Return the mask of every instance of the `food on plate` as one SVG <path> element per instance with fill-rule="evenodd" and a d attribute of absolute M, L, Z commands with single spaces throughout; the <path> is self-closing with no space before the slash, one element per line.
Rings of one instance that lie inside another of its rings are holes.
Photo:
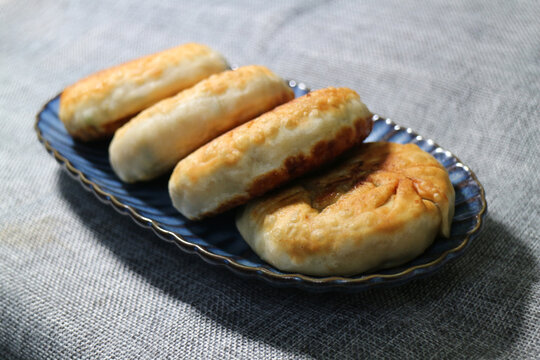
<path fill-rule="evenodd" d="M 290 186 L 248 203 L 237 217 L 237 226 L 244 239 L 260 257 L 282 271 L 295 272 L 319 276 L 350 275 L 400 265 L 420 255 L 434 240 L 438 234 L 449 237 L 454 208 L 454 190 L 445 169 L 437 160 L 414 144 L 401 144 L 378 142 L 363 144 L 336 164 L 309 178 L 300 179 Z"/>
<path fill-rule="evenodd" d="M 68 132 L 72 137 L 86 141 L 108 137 L 132 116 L 158 101 L 175 94 L 182 90 L 192 86 L 201 80 L 213 74 L 226 70 L 228 66 L 224 58 L 219 53 L 204 45 L 194 43 L 190 43 L 161 52 L 134 60 L 96 73 L 66 88 L 62 94 L 60 100 L 59 116 Z"/>
<path fill-rule="evenodd" d="M 216 74 L 173 97 L 163 100 L 142 112 L 118 130 L 115 134 L 109 148 L 110 162 L 116 174 L 125 182 L 134 182 L 152 179 L 170 170 L 185 156 L 217 136 L 277 106 L 294 98 L 294 94 L 284 80 L 265 67 L 252 65 Z"/>
<path fill-rule="evenodd" d="M 197 219 L 221 212 L 246 202 L 253 197 L 260 195 L 329 161 L 362 141 L 371 132 L 372 122 L 372 115 L 355 91 L 347 88 L 327 88 L 312 92 L 278 107 L 271 111 L 222 135 L 198 149 L 179 162 L 175 168 L 169 182 L 169 191 L 174 207 L 189 219 Z"/>

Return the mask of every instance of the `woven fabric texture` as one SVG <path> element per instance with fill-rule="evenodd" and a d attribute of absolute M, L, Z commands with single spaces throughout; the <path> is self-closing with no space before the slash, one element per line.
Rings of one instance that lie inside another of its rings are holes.
<path fill-rule="evenodd" d="M 111 358 L 297 359 L 485 358 L 540 359 L 540 218 L 539 164 L 540 152 L 540 3 L 536 1 L 243 1 L 28 1 L 2 0 L 0 8 L 0 358 L 15 359 Z M 224 53 L 233 65 L 264 64 L 285 78 L 301 80 L 311 87 L 346 86 L 356 89 L 371 110 L 438 142 L 472 168 L 486 189 L 489 212 L 482 235 L 473 242 L 465 254 L 433 276 L 397 288 L 373 290 L 353 295 L 334 293 L 316 295 L 296 290 L 274 288 L 261 281 L 245 280 L 177 249 L 103 204 L 58 166 L 37 140 L 33 127 L 35 114 L 48 99 L 87 74 L 139 56 L 191 41 L 204 43 Z"/>

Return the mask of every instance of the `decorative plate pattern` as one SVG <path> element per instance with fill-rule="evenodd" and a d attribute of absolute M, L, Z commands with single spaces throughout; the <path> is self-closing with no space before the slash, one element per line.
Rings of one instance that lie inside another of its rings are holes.
<path fill-rule="evenodd" d="M 374 124 L 372 132 L 366 141 L 387 141 L 399 143 L 414 143 L 434 156 L 448 171 L 456 193 L 455 215 L 449 239 L 437 238 L 432 246 L 423 254 L 405 265 L 375 272 L 346 277 L 319 277 L 282 272 L 258 258 L 243 240 L 234 225 L 234 210 L 206 220 L 196 222 L 187 220 L 173 208 L 167 192 L 167 176 L 148 183 L 138 184 L 124 184 L 114 174 L 108 161 L 108 142 L 84 143 L 74 141 L 67 133 L 58 117 L 59 95 L 47 102 L 37 116 L 35 128 L 39 139 L 59 163 L 88 190 L 92 191 L 101 201 L 112 206 L 121 214 L 128 215 L 139 225 L 153 230 L 160 238 L 178 245 L 183 251 L 196 254 L 210 264 L 223 266 L 241 276 L 259 278 L 277 286 L 295 287 L 318 292 L 331 290 L 358 291 L 381 286 L 393 286 L 403 284 L 413 279 L 431 274 L 442 267 L 445 263 L 463 253 L 470 241 L 478 235 L 487 207 L 483 188 L 472 171 L 451 153 L 443 149 L 432 141 L 377 115 L 373 117 Z M 289 81 L 297 97 L 309 92 L 304 84 Z"/>

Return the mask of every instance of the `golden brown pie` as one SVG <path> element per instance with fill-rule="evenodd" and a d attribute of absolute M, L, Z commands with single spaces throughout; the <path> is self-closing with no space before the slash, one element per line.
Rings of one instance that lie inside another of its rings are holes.
<path fill-rule="evenodd" d="M 336 164 L 312 177 L 299 180 L 291 186 L 248 203 L 237 217 L 237 227 L 244 238 L 256 253 L 263 259 L 281 270 L 321 276 L 356 274 L 371 270 L 391 267 L 402 264 L 421 254 L 439 234 L 448 238 L 454 210 L 454 190 L 445 169 L 437 160 L 414 144 L 405 145 L 392 143 L 379 142 L 362 144 L 359 148 Z"/>
<path fill-rule="evenodd" d="M 233 71 L 226 71 L 212 76 L 173 97 L 166 99 L 143 111 L 116 132 L 109 148 L 110 161 L 115 172 L 125 183 L 152 179 L 172 169 L 185 156 L 217 136 L 277 106 L 294 98 L 294 94 L 285 81 L 265 67 L 252 65 L 243 67 Z"/>
<path fill-rule="evenodd" d="M 60 102 L 59 116 L 70 135 L 81 140 L 93 140 L 109 136 L 132 116 L 140 111 L 162 99 L 171 96 L 213 74 L 226 70 L 228 66 L 224 58 L 218 53 L 205 45 L 190 43 L 161 52 L 134 60 L 96 73 L 66 88 L 61 95 Z"/>
<path fill-rule="evenodd" d="M 182 214 L 191 219 L 197 219 L 232 208 L 268 191 L 285 182 L 301 175 L 332 159 L 363 140 L 370 132 L 372 125 L 372 115 L 355 91 L 345 88 L 327 88 L 308 93 L 222 135 L 195 151 L 178 163 L 169 182 L 169 190 L 173 204 Z"/>

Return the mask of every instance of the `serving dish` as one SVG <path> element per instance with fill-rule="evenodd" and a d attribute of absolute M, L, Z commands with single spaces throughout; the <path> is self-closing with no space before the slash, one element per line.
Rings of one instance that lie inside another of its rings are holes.
<path fill-rule="evenodd" d="M 108 141 L 85 143 L 74 141 L 67 133 L 58 117 L 59 95 L 46 103 L 36 117 L 35 128 L 39 140 L 61 165 L 88 190 L 94 193 L 98 199 L 112 207 L 122 214 L 130 216 L 139 225 L 152 230 L 161 238 L 175 244 L 185 252 L 196 254 L 208 263 L 224 267 L 241 276 L 262 279 L 276 286 L 295 287 L 318 292 L 337 290 L 355 292 L 375 287 L 400 285 L 414 279 L 432 274 L 449 261 L 462 254 L 473 239 L 479 234 L 487 207 L 483 188 L 472 170 L 451 153 L 441 148 L 433 141 L 425 138 L 408 128 L 402 128 L 389 119 L 374 115 L 373 130 L 366 141 L 388 141 L 400 143 L 414 143 L 434 156 L 448 171 L 456 193 L 456 205 L 450 239 L 439 238 L 420 256 L 407 264 L 389 269 L 346 277 L 320 277 L 282 272 L 263 261 L 255 255 L 241 237 L 234 224 L 234 210 L 203 221 L 189 221 L 173 208 L 167 192 L 168 175 L 147 183 L 133 184 L 124 184 L 116 176 L 110 166 L 107 153 Z M 304 84 L 290 81 L 289 84 L 298 97 L 309 91 Z"/>

